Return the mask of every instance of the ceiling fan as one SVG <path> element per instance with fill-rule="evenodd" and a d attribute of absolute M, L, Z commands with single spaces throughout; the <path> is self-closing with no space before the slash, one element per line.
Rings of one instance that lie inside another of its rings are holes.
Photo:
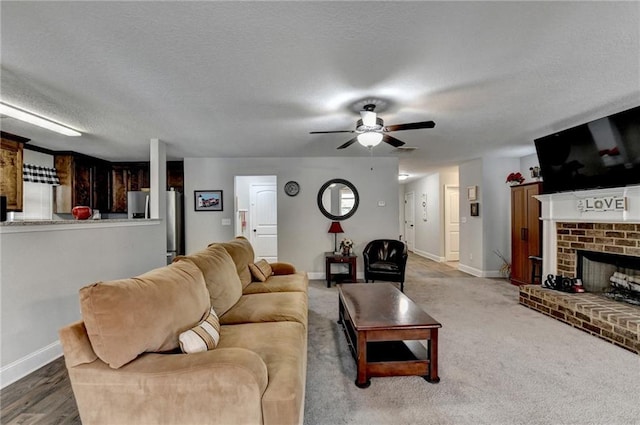
<path fill-rule="evenodd" d="M 436 127 L 434 121 L 427 121 L 394 125 L 384 126 L 383 120 L 376 115 L 375 111 L 375 104 L 368 104 L 363 106 L 363 110 L 360 111 L 361 117 L 357 122 L 355 130 L 327 131 L 318 131 L 310 132 L 310 134 L 349 133 L 358 133 L 356 136 L 337 148 L 338 149 L 343 149 L 348 147 L 357 141 L 364 146 L 370 149 L 376 146 L 383 141 L 395 147 L 404 146 L 403 142 L 387 134 L 389 132 L 407 130 L 411 130 Z"/>

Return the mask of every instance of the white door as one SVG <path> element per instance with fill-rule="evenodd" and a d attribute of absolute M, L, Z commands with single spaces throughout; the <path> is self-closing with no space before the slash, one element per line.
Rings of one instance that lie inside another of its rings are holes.
<path fill-rule="evenodd" d="M 412 251 L 414 250 L 415 230 L 414 224 L 415 218 L 415 197 L 414 192 L 409 192 L 405 194 L 405 216 L 404 220 L 405 226 L 405 230 L 404 232 L 408 250 Z"/>
<path fill-rule="evenodd" d="M 252 184 L 250 187 L 250 221 L 251 225 L 250 240 L 255 252 L 256 259 L 264 259 L 270 262 L 277 262 L 277 187 L 273 184 Z"/>
<path fill-rule="evenodd" d="M 459 190 L 458 186 L 445 186 L 445 208 L 444 212 L 445 220 L 445 257 L 446 261 L 459 261 L 459 255 Z"/>

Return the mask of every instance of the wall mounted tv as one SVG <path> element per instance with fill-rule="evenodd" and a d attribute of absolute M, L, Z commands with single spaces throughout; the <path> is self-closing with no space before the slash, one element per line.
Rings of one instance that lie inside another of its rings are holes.
<path fill-rule="evenodd" d="M 543 193 L 550 193 L 600 188 L 617 187 L 640 184 L 640 106 L 534 140 L 543 179 Z"/>

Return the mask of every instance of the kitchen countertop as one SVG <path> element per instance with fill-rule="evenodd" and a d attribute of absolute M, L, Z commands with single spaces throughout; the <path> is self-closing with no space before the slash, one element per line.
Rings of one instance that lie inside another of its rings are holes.
<path fill-rule="evenodd" d="M 37 225 L 50 225 L 73 224 L 90 224 L 107 223 L 130 222 L 141 223 L 143 222 L 158 221 L 158 219 L 107 219 L 93 220 L 89 219 L 87 220 L 19 220 L 0 222 L 0 226 L 14 226 Z"/>
<path fill-rule="evenodd" d="M 74 230 L 89 229 L 116 227 L 151 225 L 155 225 L 163 221 L 159 219 L 106 219 L 94 220 L 90 219 L 86 220 L 63 220 L 19 220 L 0 222 L 0 233 L 9 233 L 39 231 Z"/>

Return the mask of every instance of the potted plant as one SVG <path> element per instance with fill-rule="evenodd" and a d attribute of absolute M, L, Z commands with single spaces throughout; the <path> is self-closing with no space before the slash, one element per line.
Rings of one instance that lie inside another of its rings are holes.
<path fill-rule="evenodd" d="M 520 172 L 512 172 L 507 176 L 506 183 L 510 183 L 512 185 L 521 184 L 525 179 Z"/>

